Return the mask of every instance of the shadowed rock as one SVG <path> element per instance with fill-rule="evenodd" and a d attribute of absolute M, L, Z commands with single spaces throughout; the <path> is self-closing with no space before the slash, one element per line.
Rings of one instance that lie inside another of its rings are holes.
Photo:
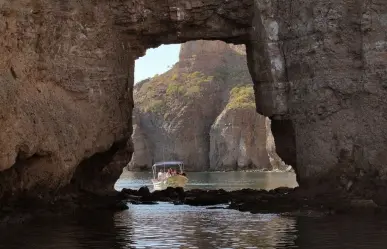
<path fill-rule="evenodd" d="M 377 205 L 371 200 L 357 199 L 353 199 L 343 196 L 328 194 L 324 192 L 320 194 L 316 194 L 312 192 L 306 192 L 298 187 L 294 189 L 290 188 L 283 187 L 268 191 L 264 190 L 245 189 L 230 191 L 229 192 L 222 189 L 216 190 L 208 190 L 196 189 L 185 191 L 181 188 L 169 188 L 165 190 L 151 192 L 151 195 L 142 196 L 140 191 L 124 189 L 121 192 L 123 200 L 133 201 L 137 204 L 144 204 L 153 203 L 158 201 L 197 206 L 215 206 L 221 204 L 227 204 L 229 209 L 234 209 L 245 212 L 246 211 L 254 213 L 271 213 L 301 215 L 310 213 L 315 214 L 369 213 L 387 213 L 387 208 Z"/>
<path fill-rule="evenodd" d="M 326 194 L 335 195 L 339 204 L 342 197 L 372 200 L 378 205 L 387 205 L 387 125 L 386 112 L 387 78 L 386 1 L 298 1 L 231 0 L 181 1 L 138 0 L 134 1 L 73 1 L 43 0 L 39 1 L 5 0 L 0 4 L 0 55 L 0 198 L 2 203 L 10 201 L 9 196 L 24 198 L 24 191 L 29 192 L 37 199 L 44 195 L 50 201 L 61 192 L 79 194 L 85 190 L 95 193 L 106 193 L 113 190 L 114 183 L 131 157 L 132 145 L 130 141 L 132 120 L 134 60 L 145 53 L 146 49 L 164 44 L 179 43 L 197 39 L 212 40 L 216 39 L 246 45 L 248 66 L 254 84 L 256 111 L 272 119 L 273 135 L 276 141 L 276 149 L 285 162 L 294 166 L 299 185 L 306 190 L 318 192 L 323 188 Z M 102 155 L 104 164 L 92 168 L 88 162 Z"/>

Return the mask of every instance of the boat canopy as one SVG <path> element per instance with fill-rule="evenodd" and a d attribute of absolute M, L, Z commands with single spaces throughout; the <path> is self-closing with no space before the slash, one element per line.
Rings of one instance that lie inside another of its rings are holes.
<path fill-rule="evenodd" d="M 153 174 L 153 178 L 157 178 L 157 171 L 166 171 L 164 170 L 168 167 L 175 166 L 179 167 L 179 168 L 181 172 L 182 173 L 184 169 L 184 165 L 182 161 L 165 161 L 161 162 L 158 162 L 154 164 L 153 163 L 152 170 Z"/>
<path fill-rule="evenodd" d="M 176 166 L 183 165 L 183 162 L 181 161 L 165 161 L 163 162 L 158 162 L 153 165 L 153 167 L 167 166 L 171 166 L 176 165 Z"/>

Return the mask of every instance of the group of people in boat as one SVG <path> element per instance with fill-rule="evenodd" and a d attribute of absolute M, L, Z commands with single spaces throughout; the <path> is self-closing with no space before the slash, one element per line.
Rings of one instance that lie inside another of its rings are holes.
<path fill-rule="evenodd" d="M 158 173 L 158 179 L 161 180 L 165 179 L 169 177 L 177 175 L 181 175 L 185 176 L 185 173 L 182 173 L 174 169 L 169 168 L 165 173 L 164 170 L 163 170 L 159 172 Z"/>

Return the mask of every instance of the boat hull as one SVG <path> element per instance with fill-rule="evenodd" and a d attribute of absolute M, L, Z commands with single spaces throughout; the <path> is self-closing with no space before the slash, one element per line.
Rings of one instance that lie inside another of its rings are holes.
<path fill-rule="evenodd" d="M 164 180 L 160 180 L 153 179 L 152 181 L 154 188 L 154 190 L 162 190 L 167 188 L 168 187 L 184 187 L 188 181 L 188 178 L 184 176 L 180 175 L 174 175 L 176 176 L 172 176 Z"/>

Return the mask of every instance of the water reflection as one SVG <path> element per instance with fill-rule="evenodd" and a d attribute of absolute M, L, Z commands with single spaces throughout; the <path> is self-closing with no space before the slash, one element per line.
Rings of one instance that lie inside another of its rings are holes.
<path fill-rule="evenodd" d="M 372 248 L 385 248 L 387 231 L 387 217 L 377 216 L 351 217 L 341 216 L 313 218 L 307 217 L 286 217 L 269 214 L 253 214 L 223 209 L 207 209 L 203 207 L 194 207 L 164 203 L 156 205 L 131 205 L 130 209 L 115 214 L 108 212 L 89 212 L 66 217 L 60 217 L 35 220 L 23 225 L 0 228 L 0 248 L 9 249 L 20 249 L 24 248 L 41 249 L 81 249 L 92 248 L 96 249 L 153 248 L 298 248 L 312 249 L 353 248 L 365 249 Z"/>
<path fill-rule="evenodd" d="M 210 209 L 165 203 L 161 203 L 157 205 L 130 205 L 130 209 L 116 213 L 98 211 L 75 214 L 71 216 L 36 219 L 25 224 L 0 228 L 0 249 L 87 249 L 162 248 L 297 248 L 313 249 L 352 248 L 358 249 L 384 248 L 387 241 L 387 217 L 381 216 L 340 216 L 313 218 L 307 217 L 287 217 L 271 214 L 253 214 L 224 209 Z M 292 183 L 285 174 L 263 173 L 230 172 L 228 173 L 190 173 L 192 179 L 190 188 L 195 188 L 199 186 L 210 188 L 222 187 L 229 190 L 245 187 L 252 188 L 271 188 Z M 135 174 L 124 175 L 117 187 L 140 187 L 151 178 L 143 173 L 131 181 Z"/>
<path fill-rule="evenodd" d="M 40 219 L 36 219 L 21 225 L 11 225 L 6 228 L 2 227 L 0 230 L 0 249 L 36 248 L 49 249 L 68 249 L 72 248 L 76 249 L 97 248 L 130 248 L 127 246 L 132 244 L 131 237 L 132 232 L 131 227 L 123 227 L 115 224 L 113 213 L 109 212 L 89 212 L 85 213 L 78 213 L 71 216 L 61 217 L 55 217 Z"/>
<path fill-rule="evenodd" d="M 245 188 L 266 189 L 271 189 L 283 186 L 292 187 L 297 187 L 296 177 L 294 173 L 286 172 L 189 172 L 188 175 L 189 181 L 185 188 L 186 189 L 200 188 L 205 189 L 217 189 L 222 188 L 226 190 L 233 190 Z M 144 185 L 152 188 L 151 179 L 153 175 L 149 172 L 134 172 L 124 171 L 120 178 L 117 182 L 115 188 L 120 191 L 123 188 L 132 188 L 137 189 Z"/>
<path fill-rule="evenodd" d="M 378 249 L 386 248 L 387 240 L 387 216 L 383 215 L 377 215 L 377 216 L 363 214 L 365 215 L 337 216 L 320 218 L 300 217 L 297 221 L 297 226 L 300 232 L 296 241 L 297 248 L 313 248 L 317 249 L 338 248 L 365 249 L 367 248 Z"/>
<path fill-rule="evenodd" d="M 265 214 L 261 215 L 246 213 L 242 213 L 234 210 L 216 209 L 207 209 L 202 207 L 176 206 L 169 204 L 159 204 L 158 206 L 148 205 L 143 205 L 133 206 L 128 212 L 124 212 L 116 215 L 116 224 L 130 226 L 132 226 L 133 231 L 132 238 L 134 248 L 266 248 L 290 248 L 295 245 L 296 219 Z"/>

